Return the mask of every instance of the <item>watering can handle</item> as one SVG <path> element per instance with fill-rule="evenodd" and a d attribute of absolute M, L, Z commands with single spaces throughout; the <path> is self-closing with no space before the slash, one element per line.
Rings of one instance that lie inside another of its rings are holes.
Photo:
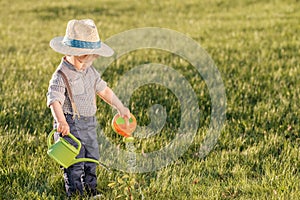
<path fill-rule="evenodd" d="M 70 134 L 66 135 L 76 142 L 78 146 L 77 148 L 78 152 L 81 148 L 81 143 L 73 134 L 69 133 Z M 52 144 L 51 141 L 53 137 L 52 137 L 55 132 L 57 132 L 57 130 L 55 129 L 51 131 L 48 136 L 48 148 L 50 148 Z"/>
<path fill-rule="evenodd" d="M 49 134 L 47 139 L 48 149 L 50 148 L 52 144 L 51 141 L 53 137 L 53 135 L 56 131 L 56 129 L 52 130 Z"/>

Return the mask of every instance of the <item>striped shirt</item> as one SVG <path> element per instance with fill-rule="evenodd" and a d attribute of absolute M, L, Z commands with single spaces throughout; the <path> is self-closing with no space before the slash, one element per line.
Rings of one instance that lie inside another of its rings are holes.
<path fill-rule="evenodd" d="M 79 112 L 79 116 L 94 116 L 97 110 L 96 103 L 96 93 L 97 93 L 103 90 L 107 87 L 107 83 L 101 79 L 100 75 L 93 66 L 91 66 L 81 71 L 76 70 L 74 66 L 68 62 L 63 58 L 60 64 L 52 76 L 51 81 L 50 79 L 47 95 L 47 106 L 50 106 L 54 101 L 58 101 L 62 106 L 64 113 L 74 115 L 72 108 L 70 100 L 66 91 L 66 87 L 62 77 L 57 71 L 60 70 L 67 76 L 73 94 L 73 98 L 76 106 Z"/>

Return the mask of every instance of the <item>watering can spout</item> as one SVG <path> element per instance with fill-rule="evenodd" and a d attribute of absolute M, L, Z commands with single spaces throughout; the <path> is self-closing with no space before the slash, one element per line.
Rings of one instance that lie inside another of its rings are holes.
<path fill-rule="evenodd" d="M 71 165 L 81 162 L 91 162 L 99 164 L 99 161 L 94 159 L 88 158 L 76 158 L 78 159 L 74 159 L 71 163 L 70 165 Z"/>

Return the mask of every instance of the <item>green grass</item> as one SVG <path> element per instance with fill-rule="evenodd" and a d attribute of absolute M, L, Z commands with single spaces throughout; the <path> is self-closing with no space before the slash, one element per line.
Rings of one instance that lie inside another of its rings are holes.
<path fill-rule="evenodd" d="M 99 167 L 98 174 L 99 189 L 105 194 L 107 199 L 130 199 L 127 184 L 132 186 L 130 192 L 133 199 L 298 199 L 300 195 L 300 149 L 299 127 L 300 71 L 299 53 L 300 45 L 300 4 L 298 0 L 278 1 L 258 1 L 250 0 L 240 1 L 206 0 L 202 1 L 190 0 L 184 2 L 176 1 L 90 1 L 35 1 L 17 1 L 0 1 L 0 50 L 1 54 L 0 83 L 0 199 L 64 199 L 64 188 L 61 169 L 46 154 L 47 149 L 46 142 L 47 134 L 52 130 L 52 117 L 50 111 L 46 106 L 46 94 L 49 81 L 62 56 L 52 51 L 48 44 L 53 37 L 64 34 L 67 21 L 73 18 L 93 18 L 97 24 L 101 36 L 104 40 L 115 34 L 134 28 L 154 26 L 172 29 L 183 33 L 197 41 L 212 57 L 222 76 L 227 94 L 226 124 L 213 151 L 204 158 L 196 158 L 205 131 L 209 124 L 210 110 L 210 101 L 207 89 L 202 79 L 190 65 L 176 56 L 159 50 L 143 50 L 126 55 L 112 65 L 102 76 L 113 87 L 124 73 L 136 65 L 154 62 L 171 66 L 185 76 L 198 96 L 199 108 L 203 114 L 197 136 L 186 153 L 175 162 L 158 171 L 139 174 L 128 174 L 118 171 L 107 172 Z M 178 126 L 180 113 L 176 99 L 167 89 L 156 85 L 150 85 L 141 88 L 133 94 L 130 107 L 141 125 L 149 123 L 146 112 L 148 107 L 156 103 L 167 105 L 167 123 L 161 133 L 149 139 L 139 140 L 136 144 L 137 151 L 150 151 L 157 150 L 172 140 L 174 136 L 173 130 Z M 110 107 L 98 100 L 99 110 L 98 114 L 99 122 L 109 139 L 124 148 L 121 138 L 113 133 L 110 124 L 112 113 Z M 169 95 L 170 99 L 165 99 L 164 95 Z"/>

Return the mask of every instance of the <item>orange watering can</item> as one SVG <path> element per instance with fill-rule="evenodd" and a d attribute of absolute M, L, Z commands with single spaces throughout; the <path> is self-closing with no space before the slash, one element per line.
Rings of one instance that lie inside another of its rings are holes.
<path fill-rule="evenodd" d="M 72 165 L 79 162 L 93 162 L 99 164 L 99 161 L 94 159 L 88 158 L 77 158 L 76 160 L 76 156 L 78 155 L 81 148 L 81 143 L 75 136 L 70 133 L 69 132 L 68 136 L 77 143 L 78 147 L 76 148 L 68 142 L 68 141 L 61 137 L 53 144 L 52 143 L 53 135 L 56 131 L 56 129 L 55 129 L 49 134 L 48 139 L 48 149 L 47 154 L 57 162 L 65 168 L 67 168 Z"/>
<path fill-rule="evenodd" d="M 112 123 L 112 127 L 115 132 L 126 138 L 131 137 L 132 134 L 135 130 L 137 125 L 136 118 L 131 114 L 130 118 L 128 120 L 128 125 L 126 125 L 126 123 L 125 119 L 118 114 L 116 114 L 113 118 Z"/>

